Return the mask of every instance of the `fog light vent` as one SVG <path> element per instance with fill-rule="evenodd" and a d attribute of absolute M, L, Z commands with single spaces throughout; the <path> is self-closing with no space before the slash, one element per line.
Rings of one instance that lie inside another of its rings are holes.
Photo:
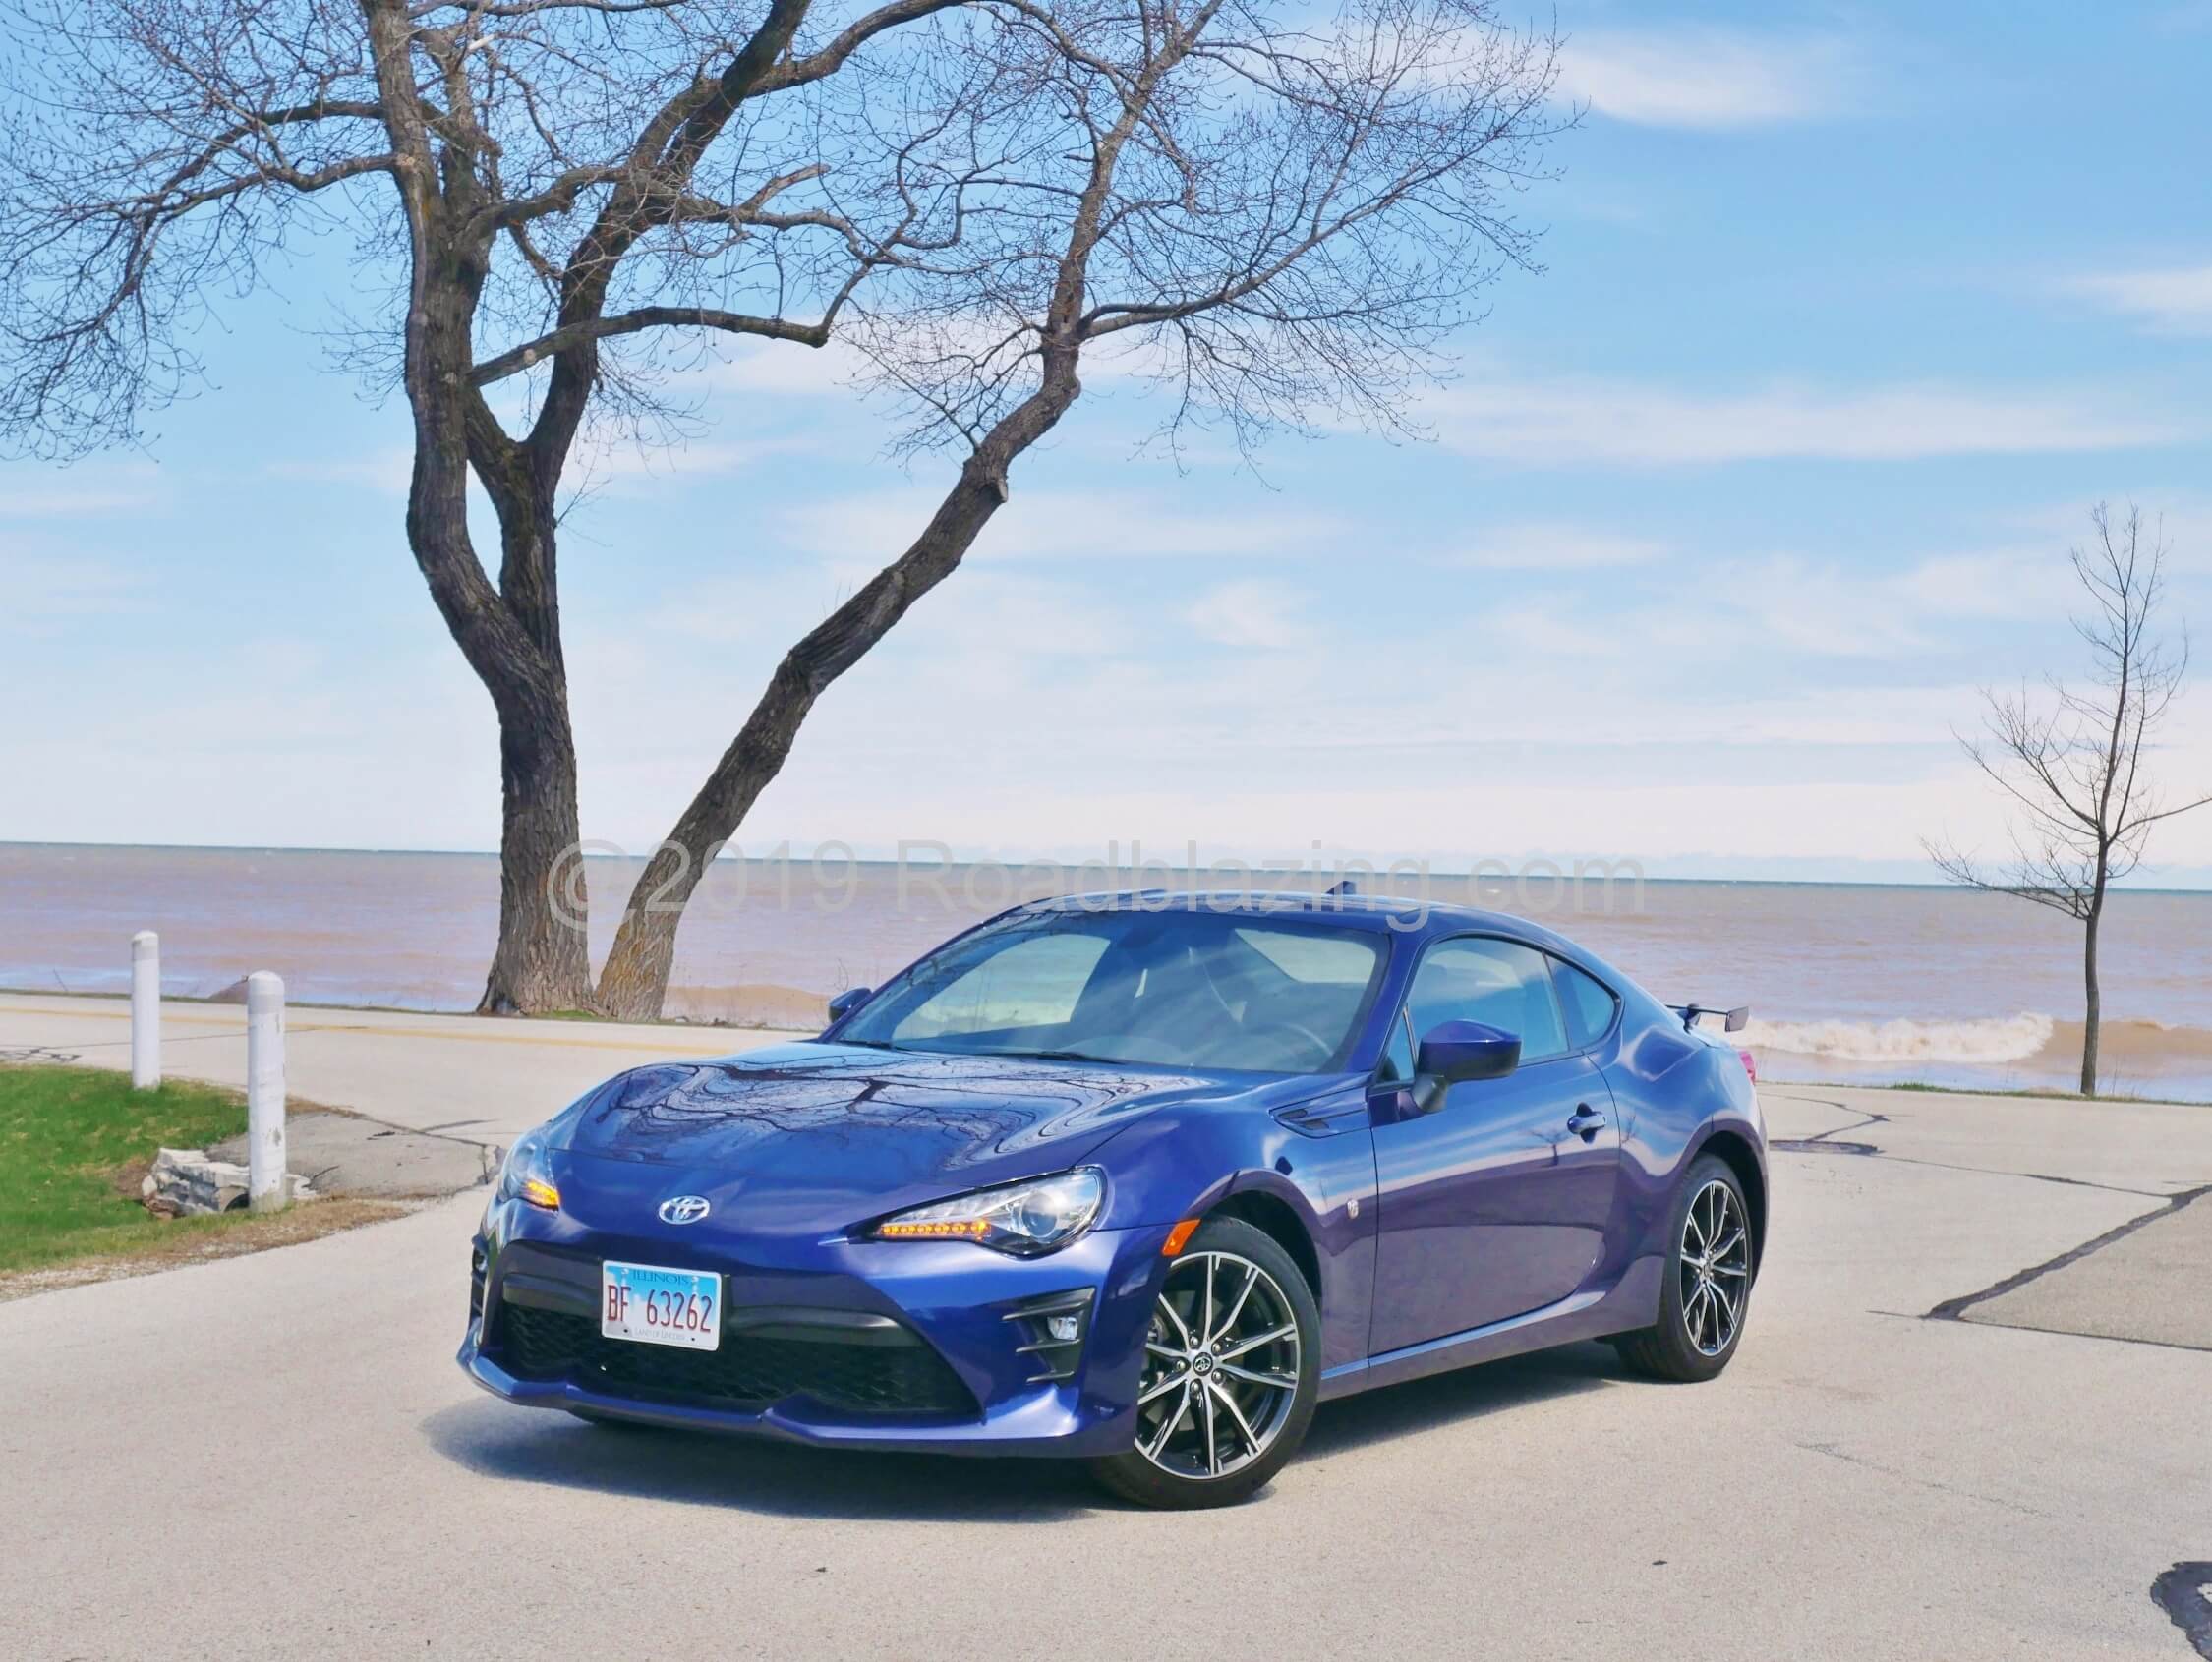
<path fill-rule="evenodd" d="M 1017 1352 L 1033 1357 L 1039 1370 L 1029 1375 L 1028 1383 L 1060 1382 L 1075 1377 L 1089 1324 L 1094 1292 L 1088 1288 L 1029 1299 L 1010 1309 L 1003 1318 L 1014 1325 L 1024 1341 L 1016 1347 Z"/>

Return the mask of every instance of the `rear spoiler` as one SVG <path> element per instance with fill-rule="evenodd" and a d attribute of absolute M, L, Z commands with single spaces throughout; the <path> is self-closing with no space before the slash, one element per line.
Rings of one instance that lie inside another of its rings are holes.
<path fill-rule="evenodd" d="M 1684 1005 L 1671 1005 L 1665 1006 L 1681 1018 L 1686 1031 L 1695 1028 L 1700 1018 L 1707 1015 L 1722 1015 L 1724 1032 L 1733 1033 L 1742 1030 L 1748 1023 L 1751 1013 L 1750 1005 L 1724 1009 L 1692 1003 Z"/>

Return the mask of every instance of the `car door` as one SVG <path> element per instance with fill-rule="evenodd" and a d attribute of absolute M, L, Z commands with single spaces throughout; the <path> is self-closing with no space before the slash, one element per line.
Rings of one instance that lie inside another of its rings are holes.
<path fill-rule="evenodd" d="M 1510 1076 L 1453 1084 L 1431 1112 L 1420 1112 L 1416 1092 L 1384 1082 L 1374 1093 L 1378 1208 L 1377 1269 L 1370 1347 L 1375 1354 L 1486 1325 L 1543 1307 L 1574 1292 L 1600 1258 L 1618 1172 L 1618 1139 L 1608 1088 L 1592 1059 L 1572 1041 L 1545 954 L 1525 944 L 1491 936 L 1462 936 L 1433 943 L 1416 969 L 1391 1048 L 1400 1059 L 1413 1055 L 1421 1036 L 1448 1019 L 1480 1021 L 1521 1037 L 1522 1062 Z M 1384 1062 L 1384 1075 L 1409 1071 L 1402 1060 Z"/>

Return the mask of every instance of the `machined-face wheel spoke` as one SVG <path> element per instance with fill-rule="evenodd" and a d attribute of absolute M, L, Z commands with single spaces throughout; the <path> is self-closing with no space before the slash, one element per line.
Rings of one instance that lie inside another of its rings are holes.
<path fill-rule="evenodd" d="M 1297 1382 L 1293 1375 L 1250 1370 L 1223 1361 L 1217 1364 L 1218 1373 L 1241 1382 L 1265 1386 L 1271 1389 L 1295 1392 Z"/>
<path fill-rule="evenodd" d="M 1220 1472 L 1220 1453 L 1217 1441 L 1217 1423 L 1218 1417 L 1215 1394 L 1210 1388 L 1210 1384 L 1199 1387 L 1207 1476 L 1217 1476 Z"/>
<path fill-rule="evenodd" d="M 1173 1326 L 1184 1347 L 1185 1355 L 1197 1348 L 1189 1327 L 1168 1297 L 1163 1294 L 1158 1303 L 1158 1310 Z"/>
<path fill-rule="evenodd" d="M 1234 1396 L 1214 1380 L 1208 1380 L 1205 1390 L 1226 1410 L 1237 1427 L 1247 1452 L 1256 1452 L 1259 1440 L 1238 1404 Z"/>
<path fill-rule="evenodd" d="M 1732 1332 L 1736 1324 L 1736 1310 L 1733 1302 L 1726 1290 L 1717 1283 L 1711 1284 L 1711 1292 L 1718 1317 L 1724 1321 L 1726 1331 Z"/>
<path fill-rule="evenodd" d="M 1222 1361 L 1233 1359 L 1264 1345 L 1287 1339 L 1295 1338 L 1296 1329 L 1294 1324 L 1286 1324 L 1261 1334 L 1242 1339 L 1234 1345 L 1217 1349 L 1214 1353 L 1217 1360 Z"/>
<path fill-rule="evenodd" d="M 1191 1390 L 1187 1376 L 1182 1382 L 1183 1393 L 1173 1412 L 1163 1421 L 1151 1443 L 1142 1448 L 1147 1457 L 1156 1459 L 1168 1440 L 1182 1423 L 1190 1406 Z"/>
<path fill-rule="evenodd" d="M 1293 1307 L 1270 1272 L 1234 1252 L 1188 1253 L 1170 1268 L 1157 1299 L 1136 1402 L 1136 1450 L 1158 1467 L 1179 1477 L 1204 1479 L 1227 1476 L 1260 1458 L 1274 1442 L 1296 1402 L 1301 1376 L 1300 1340 Z"/>
<path fill-rule="evenodd" d="M 1259 1273 L 1256 1266 L 1248 1266 L 1248 1273 L 1227 1315 L 1218 1328 L 1207 1333 L 1207 1344 L 1217 1346 L 1227 1334 L 1234 1329 L 1258 1279 Z"/>
<path fill-rule="evenodd" d="M 1142 1391 L 1139 1396 L 1138 1403 L 1140 1406 L 1155 1400 L 1169 1391 L 1186 1384 L 1190 1376 L 1187 1370 L 1170 1374 Z"/>

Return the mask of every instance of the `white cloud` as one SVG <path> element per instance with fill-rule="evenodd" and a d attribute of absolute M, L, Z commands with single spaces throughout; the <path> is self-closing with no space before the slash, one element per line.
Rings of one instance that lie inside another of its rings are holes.
<path fill-rule="evenodd" d="M 2198 265 L 2085 275 L 2067 280 L 2062 288 L 2137 320 L 2157 332 L 2189 335 L 2212 334 L 2212 263 Z"/>
<path fill-rule="evenodd" d="M 66 519 L 127 511 L 156 505 L 163 492 L 159 471 L 150 463 L 130 462 L 117 464 L 91 463 L 78 469 L 25 462 L 0 471 L 0 518 Z"/>
<path fill-rule="evenodd" d="M 772 458 L 807 447 L 801 441 L 785 439 L 680 441 L 667 445 L 645 445 L 615 437 L 595 440 L 588 432 L 579 440 L 564 478 L 564 489 L 613 489 L 628 494 L 680 476 L 712 476 L 741 471 Z M 406 448 L 390 447 L 358 456 L 281 460 L 267 464 L 267 473 L 280 479 L 364 488 L 387 495 L 406 496 L 412 484 L 413 454 Z"/>
<path fill-rule="evenodd" d="M 2169 570 L 2177 576 L 2212 576 L 2212 494 L 2161 481 L 2117 481 L 2103 499 L 2117 519 L 2132 504 L 2143 513 L 2146 536 L 2160 536 L 2166 547 Z M 2014 536 L 2021 538 L 2064 578 L 2063 553 L 2071 546 L 2083 544 L 2094 536 L 2089 518 L 2095 500 L 2081 498 L 2053 502 L 2006 515 L 2004 522 Z M 2062 583 L 2067 602 L 2078 602 L 2079 593 L 2066 584 Z"/>
<path fill-rule="evenodd" d="M 1682 28 L 1664 30 L 1594 31 L 1572 36 L 1562 52 L 1560 90 L 1604 116 L 1641 125 L 1708 130 L 1728 129 L 1804 120 L 1838 113 L 1855 105 L 1861 77 L 1855 52 L 1834 37 L 1762 38 L 1719 29 Z"/>
<path fill-rule="evenodd" d="M 399 448 L 388 448 L 354 457 L 294 459 L 271 462 L 266 467 L 271 476 L 282 479 L 364 487 L 387 494 L 405 495 L 410 487 L 413 464 L 412 451 Z"/>
<path fill-rule="evenodd" d="M 786 342 L 749 341 L 728 346 L 714 362 L 685 375 L 719 391 L 787 395 L 828 395 L 844 393 L 871 367 L 866 357 L 838 338 L 818 348 Z"/>
<path fill-rule="evenodd" d="M 1023 490 L 1017 487 L 1011 499 L 985 529 L 971 557 L 977 561 L 1145 556 L 1275 556 L 1306 550 L 1340 549 L 1351 528 L 1337 516 L 1290 506 L 1229 512 L 1189 509 L 1157 495 L 1102 490 Z M 938 490 L 927 485 L 806 504 L 783 516 L 791 536 L 849 576 L 870 574 L 912 543 L 941 499 Z"/>
<path fill-rule="evenodd" d="M 1252 580 L 1244 580 L 1211 587 L 1183 612 L 1184 620 L 1202 637 L 1220 646 L 1243 650 L 1289 651 L 1308 646 L 1314 638 L 1312 628 L 1303 615 L 1302 598 L 1277 584 Z"/>
<path fill-rule="evenodd" d="M 105 561 L 84 556 L 35 553 L 0 545 L 0 632 L 21 634 L 39 630 L 56 621 L 115 612 L 129 608 L 128 586 L 123 574 Z"/>
<path fill-rule="evenodd" d="M 1466 568 L 1498 571 L 1582 571 L 1629 567 L 1650 563 L 1664 554 L 1667 545 L 1659 541 L 1559 522 L 1527 522 L 1497 527 L 1476 535 L 1473 546 L 1449 557 L 1445 563 Z"/>
<path fill-rule="evenodd" d="M 776 437 L 772 439 L 695 440 L 666 445 L 646 445 L 624 440 L 580 444 L 564 478 L 567 487 L 604 488 L 626 494 L 649 493 L 654 486 L 678 478 L 723 475 L 748 470 L 765 462 L 811 448 L 808 441 Z"/>
<path fill-rule="evenodd" d="M 2059 391 L 1980 392 L 1922 382 L 1842 394 L 1785 385 L 1750 393 L 1694 394 L 1642 384 L 1597 380 L 1467 384 L 1434 396 L 1424 408 L 1445 445 L 1462 453 L 1530 464 L 1607 463 L 1661 467 L 1776 459 L 1901 460 L 1943 456 L 2091 451 L 2175 441 L 2193 436 L 2202 427 L 2092 393 Z"/>

